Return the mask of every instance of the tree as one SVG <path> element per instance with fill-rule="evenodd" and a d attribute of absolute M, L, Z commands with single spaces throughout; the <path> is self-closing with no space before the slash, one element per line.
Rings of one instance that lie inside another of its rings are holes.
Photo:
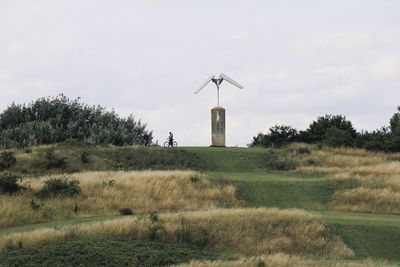
<path fill-rule="evenodd" d="M 351 121 L 347 120 L 345 116 L 339 115 L 324 115 L 326 116 L 316 118 L 318 119 L 312 122 L 309 127 L 305 132 L 305 137 L 307 142 L 314 143 L 323 142 L 327 135 L 332 135 L 333 133 L 337 135 L 342 135 L 342 137 L 347 136 L 344 140 L 346 144 L 341 144 L 348 146 L 354 144 L 354 141 L 357 136 L 357 132 L 352 125 Z M 338 130 L 343 131 L 339 134 Z M 334 127 L 336 129 L 330 129 Z M 337 137 L 335 141 L 338 141 Z M 351 142 L 347 141 L 351 140 Z"/>
<path fill-rule="evenodd" d="M 297 130 L 290 126 L 284 125 L 276 125 L 270 128 L 269 129 L 269 133 L 265 134 L 260 133 L 255 137 L 253 137 L 253 142 L 249 145 L 252 147 L 258 146 L 267 147 L 272 147 L 274 146 L 279 147 L 292 142 L 295 142 L 298 135 L 298 134 Z"/>
<path fill-rule="evenodd" d="M 146 130 L 146 124 L 142 124 L 140 120 L 136 121 L 132 115 L 127 118 L 121 118 L 113 111 L 109 112 L 100 106 L 89 106 L 80 102 L 79 98 L 72 100 L 61 94 L 56 97 L 48 98 L 41 98 L 27 105 L 21 105 L 13 104 L 0 114 L 0 146 L 4 148 L 15 147 L 21 147 L 62 142 L 68 139 L 74 139 L 94 144 L 132 145 L 141 143 L 145 134 L 149 135 L 149 141 L 152 141 L 152 132 Z"/>
<path fill-rule="evenodd" d="M 323 143 L 329 146 L 335 147 L 339 147 L 343 146 L 345 147 L 349 147 L 354 145 L 354 140 L 350 134 L 350 133 L 343 130 L 337 128 L 337 127 L 334 126 L 326 130 L 325 135 L 323 141 Z"/>

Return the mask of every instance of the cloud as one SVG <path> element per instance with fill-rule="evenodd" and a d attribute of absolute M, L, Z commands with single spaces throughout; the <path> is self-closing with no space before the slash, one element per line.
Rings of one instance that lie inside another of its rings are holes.
<path fill-rule="evenodd" d="M 347 115 L 359 129 L 375 129 L 387 123 L 399 104 L 400 92 L 400 20 L 399 15 L 400 5 L 399 1 L 326 1 L 322 4 L 318 1 L 219 1 L 123 1 L 112 3 L 108 1 L 47 0 L 33 1 L 0 1 L 0 111 L 12 102 L 29 102 L 39 97 L 63 93 L 71 98 L 82 97 L 83 101 L 91 105 L 99 104 L 125 115 L 132 114 L 146 122 L 161 142 L 171 129 L 181 145 L 210 145 L 210 109 L 216 104 L 216 93 L 212 83 L 197 96 L 192 93 L 211 73 L 217 74 L 224 72 L 244 85 L 246 89 L 240 90 L 225 83 L 221 87 L 221 103 L 227 110 L 227 145 L 246 145 L 254 135 L 276 124 L 287 124 L 303 129 L 318 116 L 331 113 Z"/>

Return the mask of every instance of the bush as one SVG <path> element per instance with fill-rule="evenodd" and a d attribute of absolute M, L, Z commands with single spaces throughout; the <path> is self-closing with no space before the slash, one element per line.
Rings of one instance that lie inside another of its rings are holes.
<path fill-rule="evenodd" d="M 298 141 L 298 133 L 296 129 L 290 126 L 284 125 L 277 125 L 269 128 L 269 133 L 265 134 L 260 133 L 255 137 L 253 137 L 253 142 L 248 146 L 253 147 L 261 146 L 259 147 L 280 147 L 290 143 Z"/>
<path fill-rule="evenodd" d="M 329 146 L 336 147 L 350 147 L 354 145 L 354 139 L 349 132 L 339 129 L 334 126 L 326 130 L 325 136 L 323 140 L 323 143 Z"/>
<path fill-rule="evenodd" d="M 56 197 L 58 196 L 71 197 L 79 194 L 81 190 L 80 188 L 79 181 L 71 179 L 64 177 L 60 177 L 62 178 L 51 178 L 45 181 L 43 187 L 37 194 L 39 197 L 44 198 Z"/>
<path fill-rule="evenodd" d="M 33 199 L 32 199 L 30 203 L 30 206 L 32 210 L 38 210 L 40 208 L 40 204 L 38 203 Z"/>
<path fill-rule="evenodd" d="M 2 170 L 7 169 L 11 167 L 16 163 L 16 159 L 13 152 L 11 151 L 2 151 L 0 155 L 0 170 Z"/>
<path fill-rule="evenodd" d="M 89 106 L 80 102 L 80 98 L 72 100 L 61 94 L 55 97 L 43 98 L 38 99 L 28 105 L 12 104 L 0 114 L 0 147 L 26 147 L 47 144 L 59 143 L 69 139 L 73 139 L 92 144 L 130 145 L 142 143 L 143 137 L 146 133 L 151 144 L 152 139 L 152 132 L 146 131 L 146 125 L 139 120 L 137 122 L 132 115 L 126 118 L 119 117 L 114 111 L 108 112 L 102 106 Z"/>
<path fill-rule="evenodd" d="M 18 180 L 21 178 L 18 176 L 7 172 L 5 173 L 0 174 L 0 194 L 12 194 L 17 192 L 23 189 L 23 188 L 25 188 L 18 184 Z"/>
<path fill-rule="evenodd" d="M 334 127 L 348 135 L 353 143 L 356 137 L 357 137 L 357 133 L 353 126 L 351 121 L 347 120 L 345 116 L 339 115 L 326 115 L 322 117 L 318 117 L 317 120 L 312 122 L 309 127 L 305 132 L 305 137 L 306 141 L 313 143 L 322 142 L 326 137 L 328 133 L 329 129 Z"/>
<path fill-rule="evenodd" d="M 90 153 L 85 151 L 86 152 L 82 152 L 80 155 L 80 161 L 82 164 L 89 163 L 90 161 Z"/>
<path fill-rule="evenodd" d="M 49 148 L 40 154 L 40 156 L 44 165 L 45 168 L 48 169 L 64 169 L 66 166 L 66 158 L 56 155 L 55 152 L 54 148 Z"/>
<path fill-rule="evenodd" d="M 274 170 L 281 171 L 290 170 L 296 168 L 296 163 L 293 159 L 289 158 L 287 154 L 280 150 L 270 149 L 264 155 L 262 159 L 262 165 L 264 166 L 269 170 Z"/>
<path fill-rule="evenodd" d="M 300 147 L 297 149 L 297 153 L 301 155 L 307 155 L 311 154 L 311 152 L 309 148 L 305 147 Z"/>
<path fill-rule="evenodd" d="M 200 181 L 200 176 L 198 175 L 192 175 L 190 176 L 190 180 L 192 183 L 196 183 Z"/>
<path fill-rule="evenodd" d="M 131 208 L 123 208 L 119 209 L 119 211 L 120 215 L 125 216 L 133 215 L 133 212 Z"/>

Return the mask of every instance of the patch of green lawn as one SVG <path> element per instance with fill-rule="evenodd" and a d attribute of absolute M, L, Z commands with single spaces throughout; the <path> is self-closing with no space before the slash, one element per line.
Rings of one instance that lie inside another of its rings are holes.
<path fill-rule="evenodd" d="M 376 225 L 344 224 L 331 224 L 338 232 L 347 245 L 352 248 L 358 258 L 365 258 L 370 257 L 376 259 L 382 259 L 400 262 L 400 227 Z"/>
<path fill-rule="evenodd" d="M 218 259 L 218 254 L 211 252 L 200 250 L 196 250 L 188 247 L 147 241 L 140 241 L 127 238 L 110 238 L 108 239 L 70 240 L 62 242 L 52 243 L 40 246 L 27 248 L 15 248 L 4 250 L 0 252 L 0 265 L 11 266 L 111 266 L 141 266 L 145 267 L 162 266 L 166 266 L 190 261 L 194 259 L 200 260 L 213 259 Z"/>
<path fill-rule="evenodd" d="M 309 176 L 302 174 L 294 173 L 272 172 L 256 172 L 234 173 L 215 173 L 209 173 L 216 179 L 220 179 L 231 182 L 236 186 L 238 197 L 251 206 L 256 207 L 302 208 L 312 210 L 318 210 L 325 209 L 329 200 L 329 194 L 327 185 L 321 176 Z"/>
<path fill-rule="evenodd" d="M 206 165 L 204 166 L 204 170 L 209 171 L 239 172 L 249 171 L 253 171 L 262 169 L 262 160 L 263 156 L 266 152 L 266 149 L 260 148 L 247 148 L 225 147 L 184 147 L 183 150 L 196 154 L 202 161 L 206 162 Z"/>

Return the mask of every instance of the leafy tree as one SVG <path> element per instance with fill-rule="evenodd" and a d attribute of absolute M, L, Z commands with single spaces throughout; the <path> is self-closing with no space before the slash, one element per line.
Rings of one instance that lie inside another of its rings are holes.
<path fill-rule="evenodd" d="M 136 121 L 132 115 L 127 118 L 121 118 L 113 111 L 109 112 L 100 106 L 89 106 L 80 102 L 79 98 L 72 100 L 61 94 L 56 97 L 48 98 L 41 98 L 27 105 L 12 104 L 4 111 L 0 115 L 0 146 L 4 148 L 34 146 L 34 145 L 58 143 L 70 139 L 75 139 L 93 144 L 109 144 L 121 146 L 125 145 L 140 144 L 145 134 L 149 135 L 151 142 L 153 133 L 146 130 L 146 124 L 142 124 L 140 120 Z"/>
<path fill-rule="evenodd" d="M 265 134 L 260 133 L 255 137 L 253 137 L 253 142 L 249 145 L 252 147 L 258 146 L 267 147 L 271 147 L 275 146 L 279 147 L 284 145 L 288 143 L 296 141 L 298 134 L 297 130 L 290 126 L 284 125 L 276 125 L 270 128 L 269 129 L 269 133 Z"/>
<path fill-rule="evenodd" d="M 390 121 L 390 129 L 392 133 L 399 134 L 400 136 L 400 106 L 398 107 L 397 108 L 398 112 L 393 115 Z"/>
<path fill-rule="evenodd" d="M 352 144 L 357 136 L 357 132 L 352 125 L 351 121 L 347 120 L 345 116 L 339 115 L 326 115 L 322 117 L 318 117 L 316 121 L 313 121 L 308 128 L 305 133 L 307 142 L 315 143 L 319 142 L 323 142 L 327 135 L 335 133 L 335 134 L 339 134 L 338 130 L 342 130 L 342 138 L 344 134 L 350 138 Z M 337 129 L 328 130 L 334 127 Z M 341 145 L 346 145 L 345 143 Z M 338 139 L 335 140 L 338 141 Z M 349 143 L 346 144 L 349 145 Z"/>
<path fill-rule="evenodd" d="M 334 126 L 326 130 L 325 135 L 323 141 L 323 143 L 329 146 L 336 147 L 340 147 L 342 146 L 349 147 L 354 145 L 354 140 L 350 133 L 343 130 L 337 128 L 337 127 Z"/>

